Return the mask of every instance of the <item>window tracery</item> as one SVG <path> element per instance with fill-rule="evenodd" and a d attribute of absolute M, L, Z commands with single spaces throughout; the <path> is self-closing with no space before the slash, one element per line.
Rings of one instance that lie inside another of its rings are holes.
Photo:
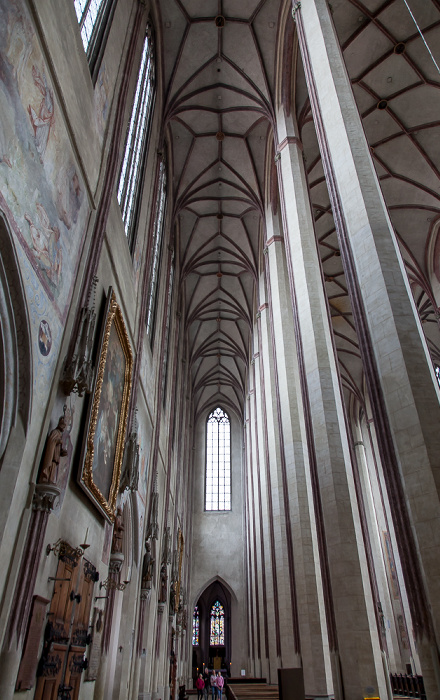
<path fill-rule="evenodd" d="M 167 306 L 165 326 L 165 333 L 164 350 L 163 363 L 162 386 L 162 401 L 165 403 L 168 374 L 169 342 L 170 342 L 171 311 L 174 281 L 174 250 L 171 254 L 171 258 L 167 291 L 167 298 L 166 302 Z"/>
<path fill-rule="evenodd" d="M 206 472 L 205 495 L 205 511 L 224 511 L 231 510 L 231 473 L 230 450 L 230 421 L 228 415 L 218 406 L 208 417 L 206 431 Z"/>
<path fill-rule="evenodd" d="M 166 165 L 164 158 L 162 158 L 159 167 L 157 196 L 155 212 L 155 217 L 153 229 L 152 252 L 150 265 L 149 288 L 147 303 L 146 324 L 146 330 L 151 342 L 153 333 L 156 305 L 156 298 L 159 274 L 160 255 L 162 246 L 163 232 L 166 207 L 166 190 L 167 186 Z"/>
<path fill-rule="evenodd" d="M 225 637 L 224 630 L 224 608 L 217 599 L 211 609 L 210 622 L 210 646 L 224 646 L 224 641 Z"/>
<path fill-rule="evenodd" d="M 192 645 L 194 646 L 198 646 L 199 644 L 199 610 L 197 604 L 194 609 L 193 616 L 193 622 L 192 641 Z"/>
<path fill-rule="evenodd" d="M 142 175 L 142 168 L 145 158 L 155 95 L 155 72 L 154 47 L 151 35 L 151 30 L 149 26 L 145 37 L 130 121 L 127 132 L 117 194 L 126 233 L 130 246 L 133 246 L 136 218 L 141 191 Z"/>
<path fill-rule="evenodd" d="M 74 0 L 74 5 L 77 18 L 80 29 L 82 41 L 87 57 L 92 75 L 95 78 L 99 68 L 99 64 L 105 45 L 113 14 L 115 6 L 115 0 Z"/>

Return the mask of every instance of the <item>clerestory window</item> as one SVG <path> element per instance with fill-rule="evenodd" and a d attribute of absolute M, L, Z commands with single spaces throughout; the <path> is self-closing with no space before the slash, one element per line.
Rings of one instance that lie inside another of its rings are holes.
<path fill-rule="evenodd" d="M 209 416 L 206 425 L 206 472 L 205 495 L 205 511 L 226 511 L 231 510 L 231 471 L 230 448 L 230 421 L 228 415 L 218 406 Z"/>
<path fill-rule="evenodd" d="M 83 44 L 87 57 L 93 80 L 97 76 L 104 51 L 110 28 L 116 4 L 116 0 L 74 0 L 74 5 L 80 29 Z"/>
<path fill-rule="evenodd" d="M 130 248 L 133 248 L 143 179 L 142 175 L 144 168 L 155 96 L 155 71 L 154 50 L 151 27 L 148 27 L 144 42 L 131 116 L 127 132 L 117 194 L 126 233 Z"/>
<path fill-rule="evenodd" d="M 162 399 L 164 405 L 165 403 L 168 375 L 168 367 L 169 349 L 170 337 L 171 315 L 172 298 L 173 294 L 174 280 L 174 251 L 172 251 L 171 256 L 169 275 L 167 291 L 166 306 L 165 335 L 164 346 L 163 363 L 162 386 Z"/>
<path fill-rule="evenodd" d="M 160 262 L 166 206 L 166 190 L 167 186 L 166 167 L 165 160 L 162 158 L 159 165 L 157 194 L 153 227 L 152 248 L 149 276 L 149 285 L 147 301 L 146 324 L 146 330 L 151 344 L 153 339 L 154 324 L 156 311 L 156 302 Z"/>

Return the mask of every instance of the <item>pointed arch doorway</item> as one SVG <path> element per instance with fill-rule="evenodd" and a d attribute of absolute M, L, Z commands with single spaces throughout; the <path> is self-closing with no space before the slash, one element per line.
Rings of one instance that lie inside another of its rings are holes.
<path fill-rule="evenodd" d="M 196 602 L 194 610 L 197 610 L 198 618 L 198 638 L 193 637 L 193 675 L 195 678 L 198 668 L 200 673 L 205 668 L 220 670 L 229 675 L 231 656 L 231 594 L 223 584 L 217 579 L 204 590 Z"/>

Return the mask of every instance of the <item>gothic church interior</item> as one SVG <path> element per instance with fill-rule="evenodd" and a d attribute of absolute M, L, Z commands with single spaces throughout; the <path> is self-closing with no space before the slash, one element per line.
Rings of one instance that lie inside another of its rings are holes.
<path fill-rule="evenodd" d="M 63 0 L 0 0 L 0 697 L 45 700 L 176 700 L 180 688 L 193 689 L 197 673 L 216 668 L 227 679 L 263 678 L 277 685 L 279 669 L 301 668 L 307 699 L 393 698 L 395 678 L 404 673 L 428 700 L 440 699 L 440 334 L 440 0 Z"/>

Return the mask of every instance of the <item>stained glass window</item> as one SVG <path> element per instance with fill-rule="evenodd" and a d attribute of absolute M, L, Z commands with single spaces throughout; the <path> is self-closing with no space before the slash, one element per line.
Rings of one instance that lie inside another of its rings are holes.
<path fill-rule="evenodd" d="M 142 168 L 144 163 L 155 94 L 155 68 L 153 44 L 150 27 L 148 27 L 144 43 L 130 122 L 127 132 L 121 171 L 119 181 L 117 195 L 120 206 L 126 234 L 131 246 L 134 238 L 135 223 L 141 189 L 142 177 Z"/>
<path fill-rule="evenodd" d="M 206 474 L 205 497 L 205 511 L 222 511 L 231 510 L 231 474 L 230 451 L 230 421 L 228 416 L 219 406 L 210 414 L 207 422 L 206 439 Z"/>
<path fill-rule="evenodd" d="M 224 609 L 218 600 L 214 604 L 211 609 L 210 624 L 210 645 L 213 646 L 224 645 Z"/>
<path fill-rule="evenodd" d="M 74 5 L 77 18 L 80 29 L 82 41 L 89 63 L 92 76 L 96 76 L 107 38 L 116 3 L 115 0 L 74 0 Z"/>
<path fill-rule="evenodd" d="M 199 645 L 199 612 L 197 604 L 194 609 L 193 618 L 193 626 L 192 643 L 195 647 Z"/>

